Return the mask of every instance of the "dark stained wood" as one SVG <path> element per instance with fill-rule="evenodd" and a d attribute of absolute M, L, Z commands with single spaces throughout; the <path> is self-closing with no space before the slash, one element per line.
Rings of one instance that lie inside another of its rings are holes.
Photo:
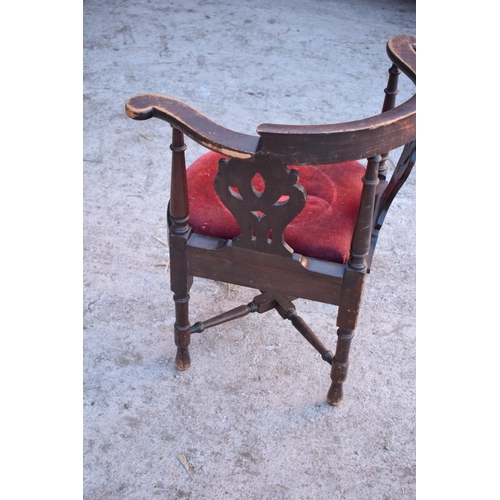
<path fill-rule="evenodd" d="M 363 189 L 355 228 L 352 242 L 350 256 L 347 264 L 348 268 L 357 271 L 366 272 L 366 263 L 365 259 L 368 254 L 370 246 L 371 230 L 373 223 L 373 217 L 375 206 L 375 197 L 377 185 L 379 184 L 378 173 L 378 167 L 381 159 L 379 155 L 368 159 L 368 163 L 366 168 L 366 172 L 363 178 Z"/>
<path fill-rule="evenodd" d="M 297 330 L 321 355 L 323 360 L 327 361 L 331 365 L 333 361 L 333 353 L 325 347 L 321 341 L 314 332 L 307 324 L 297 313 L 294 305 L 289 298 L 282 294 L 276 293 L 274 295 L 276 299 L 276 303 L 275 308 L 282 317 L 284 319 L 288 319 Z"/>
<path fill-rule="evenodd" d="M 191 326 L 191 333 L 200 333 L 204 331 L 209 328 L 237 319 L 244 317 L 250 313 L 258 311 L 258 305 L 252 302 L 246 305 L 240 306 L 229 311 L 225 312 L 206 321 L 202 322 L 198 322 Z"/>
<path fill-rule="evenodd" d="M 404 184 L 409 176 L 416 162 L 416 140 L 405 145 L 389 182 L 384 182 L 384 188 L 377 196 L 374 214 L 374 221 L 369 255 L 367 257 L 368 272 L 369 271 L 373 257 L 379 233 L 392 202 L 401 188 Z"/>
<path fill-rule="evenodd" d="M 188 347 L 190 343 L 189 304 L 189 290 L 192 283 L 192 278 L 189 274 L 186 250 L 187 239 L 190 235 L 191 229 L 188 224 L 189 214 L 189 206 L 188 202 L 185 157 L 184 152 L 186 148 L 182 132 L 174 128 L 171 147 L 172 153 L 171 188 L 171 196 L 169 208 L 169 218 L 171 222 L 169 238 L 171 273 L 171 289 L 174 293 L 176 321 L 174 327 L 174 337 L 177 348 L 176 365 L 179 370 L 186 370 L 190 365 L 190 357 Z"/>
<path fill-rule="evenodd" d="M 232 131 L 214 122 L 190 106 L 174 98 L 156 94 L 144 94 L 133 97 L 126 104 L 126 112 L 129 117 L 138 120 L 145 120 L 152 117 L 156 117 L 166 121 L 198 143 L 212 150 L 238 158 L 250 158 L 259 148 L 260 139 L 256 136 L 252 136 Z"/>
<path fill-rule="evenodd" d="M 398 88 L 398 84 L 399 76 L 401 72 L 397 66 L 398 65 L 393 64 L 389 70 L 389 78 L 387 87 L 384 89 L 384 93 L 386 94 L 383 105 L 382 110 L 383 113 L 388 111 L 394 108 L 396 104 L 396 98 L 399 93 Z"/>
<path fill-rule="evenodd" d="M 180 235 L 184 234 L 189 231 L 188 219 L 189 213 L 189 208 L 186 173 L 185 157 L 184 152 L 186 149 L 182 132 L 174 128 L 172 128 L 173 136 L 171 147 L 172 155 L 171 186 L 176 188 L 171 188 L 170 209 L 169 207 L 172 224 L 171 230 L 173 234 Z"/>
<path fill-rule="evenodd" d="M 304 126 L 276 125 L 263 124 L 258 126 L 257 131 L 262 138 L 262 152 L 271 152 L 289 165 L 332 163 L 363 159 L 397 148 L 401 143 L 405 144 L 415 138 L 416 114 L 415 108 L 416 100 L 415 95 L 405 103 L 381 115 L 364 120 L 332 125 Z"/>
<path fill-rule="evenodd" d="M 338 336 L 336 350 L 332 365 L 331 374 L 331 378 L 332 382 L 327 395 L 327 401 L 333 405 L 336 406 L 340 405 L 343 399 L 343 384 L 347 377 L 349 362 L 349 355 L 351 342 L 355 331 L 343 328 L 339 328 L 337 334 Z"/>
<path fill-rule="evenodd" d="M 168 122 L 192 139 L 210 149 L 237 158 L 251 158 L 256 152 L 271 153 L 279 158 L 288 165 L 317 164 L 361 159 L 381 154 L 394 149 L 415 139 L 416 115 L 416 95 L 403 104 L 380 115 L 361 120 L 337 124 L 304 126 L 264 124 L 258 126 L 257 131 L 262 139 L 262 144 L 257 137 L 232 131 L 212 121 L 193 108 L 173 98 L 154 94 L 143 94 L 130 99 L 126 105 L 126 112 L 131 118 L 142 120 L 157 117 Z M 388 42 L 387 51 L 390 58 L 412 81 L 416 82 L 416 38 L 409 36 L 394 37 Z"/>
<path fill-rule="evenodd" d="M 387 53 L 391 61 L 416 85 L 416 37 L 408 35 L 397 35 L 390 39 L 387 44 Z"/>
<path fill-rule="evenodd" d="M 297 282 L 300 282 L 301 292 L 300 297 L 330 304 L 338 304 L 340 299 L 341 285 L 344 268 L 341 264 L 320 261 L 316 259 L 308 258 L 295 254 L 292 259 L 276 255 L 235 247 L 230 242 L 198 235 L 193 235 L 190 239 L 187 249 L 189 265 L 188 272 L 192 275 L 218 281 L 227 282 L 256 289 L 282 293 L 286 295 L 293 295 L 297 287 Z"/>
<path fill-rule="evenodd" d="M 258 136 L 240 134 L 217 124 L 188 105 L 173 98 L 154 94 L 143 94 L 130 99 L 126 105 L 126 112 L 132 119 L 143 120 L 156 116 L 173 126 L 171 194 L 168 217 L 170 232 L 171 289 L 174 293 L 176 320 L 174 329 L 177 348 L 176 365 L 180 370 L 188 368 L 190 363 L 189 347 L 191 334 L 247 315 L 252 312 L 263 313 L 274 309 L 294 326 L 331 366 L 331 385 L 326 399 L 335 406 L 341 403 L 348 370 L 350 346 L 356 327 L 366 275 L 369 271 L 378 236 L 390 205 L 413 168 L 416 148 L 416 95 L 398 106 L 396 102 L 398 78 L 401 73 L 416 82 L 416 37 L 402 35 L 391 38 L 387 44 L 387 53 L 392 63 L 381 114 L 366 119 L 336 124 L 301 126 L 262 124 L 257 127 Z M 296 253 L 283 241 L 283 232 L 290 221 L 303 209 L 307 195 L 291 165 L 332 163 L 360 159 L 368 159 L 349 259 L 345 265 L 309 258 Z M 241 235 L 231 241 L 194 234 L 189 224 L 188 188 L 186 178 L 184 134 L 209 149 L 230 156 L 229 160 L 221 160 L 214 187 L 220 199 L 231 212 L 240 226 Z M 189 326 L 189 293 L 193 276 L 231 283 L 261 291 L 250 303 Z M 297 312 L 292 301 L 299 297 L 330 304 L 338 305 L 337 324 L 337 344 L 334 356 Z M 404 150 L 389 180 L 386 164 L 389 152 L 402 146 Z M 265 188 L 261 193 L 254 184 L 255 176 L 263 177 Z"/>
<path fill-rule="evenodd" d="M 416 161 L 416 141 L 413 141 L 405 145 L 405 146 L 391 178 L 381 197 L 380 202 L 375 214 L 375 229 L 378 230 L 382 227 L 384 220 L 392 202 L 412 171 Z"/>
<path fill-rule="evenodd" d="M 409 100 L 395 108 L 385 110 L 382 114 L 361 120 L 331 125 L 301 126 L 266 124 L 259 125 L 257 131 L 262 138 L 261 152 L 271 151 L 289 165 L 336 162 L 361 159 L 383 154 L 415 139 L 416 127 L 416 96 L 412 96 Z M 415 83 L 416 79 L 416 38 L 411 36 L 399 36 L 391 38 L 387 45 L 388 55 L 395 65 Z"/>
<path fill-rule="evenodd" d="M 288 169 L 280 160 L 269 155 L 257 155 L 251 162 L 238 159 L 224 160 L 219 160 L 219 171 L 214 180 L 214 187 L 218 196 L 237 221 L 241 232 L 239 236 L 233 239 L 233 246 L 285 256 L 292 256 L 293 250 L 286 243 L 283 237 L 283 233 L 286 227 L 300 212 L 304 208 L 306 201 L 306 193 L 304 189 L 298 182 L 298 172 Z M 254 185 L 253 180 L 257 174 L 261 176 L 265 184 L 264 192 L 260 193 Z M 282 196 L 287 197 L 287 201 L 279 201 Z"/>
<path fill-rule="evenodd" d="M 384 101 L 382 109 L 382 113 L 394 108 L 396 104 L 396 98 L 399 92 L 398 87 L 398 80 L 401 72 L 397 66 L 394 63 L 389 70 L 389 78 L 387 87 L 384 91 L 386 95 Z M 387 170 L 386 162 L 390 153 L 386 152 L 381 155 L 381 159 L 378 170 L 379 180 L 383 181 L 386 180 Z"/>

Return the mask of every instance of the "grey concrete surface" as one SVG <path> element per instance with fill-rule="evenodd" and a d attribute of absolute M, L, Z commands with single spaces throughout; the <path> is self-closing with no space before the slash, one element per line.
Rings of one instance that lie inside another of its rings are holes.
<path fill-rule="evenodd" d="M 187 372 L 178 372 L 174 366 L 173 303 L 165 266 L 169 256 L 165 215 L 169 189 L 169 126 L 160 121 L 133 122 L 124 113 L 124 101 L 138 93 L 161 93 L 181 99 L 228 128 L 252 134 L 261 122 L 304 124 L 346 121 L 379 113 L 390 63 L 385 53 L 385 42 L 395 34 L 415 34 L 415 2 L 400 0 L 347 1 L 293 0 L 217 1 L 85 0 L 83 4 L 84 36 L 84 499 L 404 499 L 415 498 L 415 172 L 410 178 L 388 215 L 366 287 L 342 406 L 333 408 L 324 401 L 329 385 L 329 367 L 306 341 L 274 312 L 252 316 L 194 335 L 191 346 L 192 365 Z M 254 291 L 197 278 L 191 291 L 191 321 L 201 320 L 251 300 Z M 331 349 L 335 347 L 335 307 L 298 300 L 298 311 Z M 204 151 L 200 146 L 188 141 L 187 159 L 189 163 Z M 401 82 L 401 101 L 411 96 L 412 85 Z M 179 461 L 178 455 L 185 456 L 191 475 Z"/>

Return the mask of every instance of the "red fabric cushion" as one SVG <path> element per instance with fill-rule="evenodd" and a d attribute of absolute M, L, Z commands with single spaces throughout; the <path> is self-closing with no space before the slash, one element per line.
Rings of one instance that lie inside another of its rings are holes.
<path fill-rule="evenodd" d="M 362 177 L 366 169 L 358 162 L 354 161 L 338 164 L 295 166 L 289 166 L 300 173 L 299 181 L 308 194 L 305 209 L 285 228 L 284 239 L 297 254 L 340 263 L 345 263 L 348 257 L 359 205 L 362 187 Z M 227 239 L 235 238 L 240 232 L 237 222 L 218 197 L 213 187 L 214 178 L 218 170 L 218 160 L 226 157 L 210 151 L 198 159 L 187 169 L 190 213 L 189 222 L 195 233 L 203 235 Z M 256 185 L 257 190 L 262 188 Z"/>

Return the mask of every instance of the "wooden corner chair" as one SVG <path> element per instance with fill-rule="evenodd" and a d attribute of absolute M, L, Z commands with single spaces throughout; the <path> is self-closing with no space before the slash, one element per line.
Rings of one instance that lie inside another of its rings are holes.
<path fill-rule="evenodd" d="M 399 35 L 390 39 L 386 50 L 392 63 L 381 114 L 357 121 L 319 126 L 292 126 L 263 124 L 257 127 L 258 136 L 237 133 L 218 125 L 186 104 L 166 96 L 147 94 L 134 97 L 126 103 L 126 112 L 132 119 L 145 120 L 154 116 L 170 123 L 173 129 L 171 183 L 171 197 L 168 211 L 171 287 L 174 294 L 176 321 L 174 325 L 177 369 L 184 370 L 190 366 L 189 347 L 191 335 L 254 312 L 262 313 L 275 309 L 297 329 L 331 366 L 331 385 L 326 398 L 333 406 L 341 403 L 348 369 L 350 344 L 356 327 L 365 275 L 369 272 L 379 232 L 391 203 L 413 168 L 416 148 L 416 95 L 396 108 L 397 82 L 401 71 L 416 84 L 416 37 Z M 190 324 L 188 311 L 189 291 L 195 276 L 249 287 L 260 291 L 251 302 L 204 321 Z M 298 297 L 338 306 L 336 352 L 332 353 L 297 313 L 293 302 Z M 210 150 L 186 169 L 184 134 Z M 387 178 L 386 160 L 390 151 L 404 146 L 391 178 Z M 359 159 L 367 159 L 366 167 L 359 163 Z"/>

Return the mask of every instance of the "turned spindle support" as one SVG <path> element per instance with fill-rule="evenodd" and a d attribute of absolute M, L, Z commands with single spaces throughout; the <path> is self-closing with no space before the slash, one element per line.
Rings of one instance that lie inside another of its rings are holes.
<path fill-rule="evenodd" d="M 388 111 L 394 108 L 396 104 L 396 98 L 399 93 L 398 86 L 398 80 L 401 72 L 397 66 L 394 63 L 389 70 L 388 86 L 384 89 L 385 95 L 382 112 Z M 385 180 L 387 177 L 387 173 L 388 169 L 386 163 L 389 154 L 386 152 L 381 155 L 381 159 L 378 170 L 378 176 L 381 181 Z"/>
<path fill-rule="evenodd" d="M 207 329 L 227 322 L 247 316 L 249 313 L 258 311 L 258 304 L 254 301 L 253 301 L 246 305 L 243 305 L 226 312 L 202 322 L 197 322 L 191 326 L 191 333 L 200 333 Z"/>
<path fill-rule="evenodd" d="M 172 154 L 171 187 L 171 192 L 169 212 L 169 219 L 170 223 L 169 240 L 171 268 L 171 289 L 174 293 L 175 313 L 174 337 L 177 348 L 176 365 L 179 370 L 186 370 L 190 365 L 190 357 L 188 347 L 190 343 L 189 306 L 189 290 L 193 279 L 188 274 L 186 250 L 187 239 L 190 233 L 189 218 L 189 211 L 185 159 L 184 152 L 186 148 L 183 133 L 173 127 L 172 142 L 170 147 Z"/>
<path fill-rule="evenodd" d="M 288 319 L 299 333 L 321 354 L 323 360 L 327 361 L 330 364 L 332 364 L 333 358 L 333 353 L 325 347 L 323 343 L 305 321 L 297 314 L 295 306 L 289 298 L 282 294 L 274 294 L 275 298 L 275 307 L 277 311 L 283 319 Z"/>
<path fill-rule="evenodd" d="M 344 393 L 342 387 L 347 377 L 349 353 L 351 343 L 357 323 L 365 277 L 367 270 L 367 258 L 370 248 L 374 211 L 375 197 L 379 181 L 378 174 L 381 157 L 375 156 L 368 159 L 365 175 L 363 179 L 363 188 L 357 222 L 354 232 L 350 255 L 344 274 L 344 281 L 337 318 L 338 334 L 336 352 L 332 363 L 331 376 L 332 383 L 326 399 L 333 405 L 340 405 Z"/>

